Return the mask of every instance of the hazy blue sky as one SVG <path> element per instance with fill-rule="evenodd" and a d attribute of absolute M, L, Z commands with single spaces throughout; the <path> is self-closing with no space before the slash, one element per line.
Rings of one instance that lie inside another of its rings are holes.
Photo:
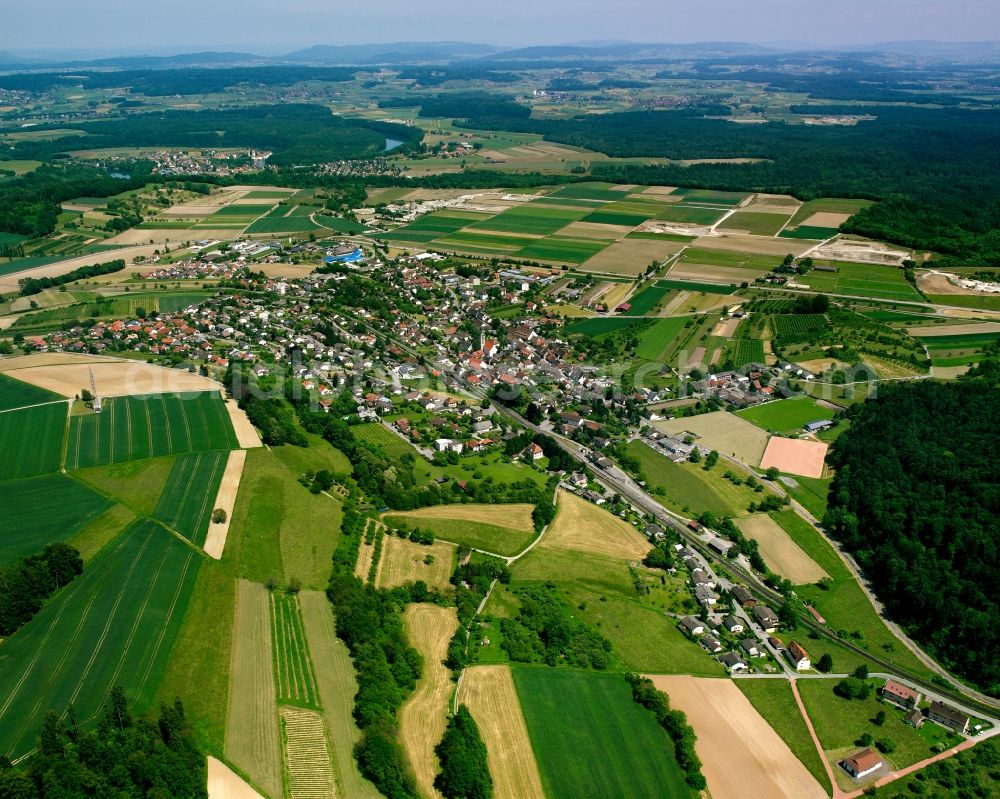
<path fill-rule="evenodd" d="M 908 39 L 975 41 L 1000 38 L 1000 2 L 993 0 L 733 0 L 445 0 L 131 0 L 1 0 L 0 48 L 15 51 L 42 49 L 140 51 L 187 50 L 194 48 L 244 49 L 272 53 L 320 43 L 331 44 L 402 41 L 457 40 L 512 45 L 611 39 L 666 42 L 731 41 L 832 44 L 855 44 Z"/>

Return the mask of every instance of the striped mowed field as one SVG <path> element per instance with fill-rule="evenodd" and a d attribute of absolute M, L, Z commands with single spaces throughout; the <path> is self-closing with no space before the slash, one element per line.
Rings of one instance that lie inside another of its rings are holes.
<path fill-rule="evenodd" d="M 186 609 L 201 559 L 198 553 L 149 519 L 135 522 L 88 563 L 84 573 L 54 596 L 30 622 L 3 643 L 3 667 L 0 671 L 0 752 L 13 760 L 33 751 L 44 717 L 50 709 L 62 715 L 71 703 L 81 724 L 94 720 L 113 686 L 122 685 L 138 713 L 146 710 L 158 683 Z"/>
<path fill-rule="evenodd" d="M 210 523 L 213 506 L 228 458 L 228 451 L 194 452 L 181 456 L 175 461 L 154 513 L 155 517 L 200 547 L 204 544 Z"/>
<path fill-rule="evenodd" d="M 59 471 L 67 414 L 67 405 L 63 402 L 54 403 L 0 413 L 0 481 L 34 476 Z"/>
<path fill-rule="evenodd" d="M 217 392 L 189 392 L 176 394 L 161 394 L 144 397 L 117 397 L 104 400 L 102 413 L 72 417 L 66 463 L 68 470 L 194 451 L 236 449 L 239 445 L 223 401 Z"/>

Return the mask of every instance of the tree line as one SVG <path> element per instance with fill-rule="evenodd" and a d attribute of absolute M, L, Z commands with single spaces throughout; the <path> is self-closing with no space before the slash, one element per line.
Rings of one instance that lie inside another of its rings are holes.
<path fill-rule="evenodd" d="M 13 767 L 7 758 L 0 758 L 0 799 L 76 799 L 84 797 L 147 797 L 151 799 L 205 799 L 207 795 L 206 757 L 198 750 L 181 701 L 162 706 L 156 721 L 133 717 L 123 689 L 114 687 L 94 730 L 84 731 L 71 704 L 62 718 L 51 710 L 45 718 L 36 754 L 23 766 Z"/>
<path fill-rule="evenodd" d="M 0 636 L 8 637 L 33 618 L 48 598 L 60 588 L 68 584 L 83 571 L 83 562 L 78 551 L 68 544 L 57 543 L 48 546 L 40 553 L 0 567 Z"/>
<path fill-rule="evenodd" d="M 64 274 L 50 277 L 32 278 L 24 278 L 19 281 L 19 293 L 23 296 L 29 296 L 37 294 L 46 289 L 68 284 L 78 280 L 122 271 L 125 267 L 125 260 L 117 259 L 111 261 L 80 267 Z"/>

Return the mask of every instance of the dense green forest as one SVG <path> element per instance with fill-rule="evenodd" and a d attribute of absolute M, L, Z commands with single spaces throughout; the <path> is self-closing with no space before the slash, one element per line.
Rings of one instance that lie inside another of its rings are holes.
<path fill-rule="evenodd" d="M 262 67 L 201 68 L 184 68 L 153 70 L 121 70 L 117 71 L 67 70 L 16 74 L 0 76 L 0 88 L 40 92 L 57 88 L 106 89 L 126 88 L 137 94 L 150 96 L 185 95 L 217 93 L 238 85 L 281 86 L 306 81 L 344 82 L 353 80 L 356 69 L 339 67 L 266 66 Z"/>
<path fill-rule="evenodd" d="M 43 725 L 37 753 L 23 766 L 15 768 L 4 758 L 0 758 L 0 799 L 76 799 L 80 797 L 148 797 L 152 799 L 201 799 L 207 796 L 206 758 L 196 747 L 180 700 L 172 706 L 162 706 L 156 722 L 132 718 L 123 690 L 116 686 L 94 731 L 85 732 L 79 727 L 71 705 L 63 720 L 53 711 L 48 714 Z"/>
<path fill-rule="evenodd" d="M 870 198 L 882 201 L 856 215 L 845 230 L 943 254 L 969 262 L 1000 265 L 1000 130 L 1000 111 L 947 108 L 877 107 L 877 119 L 850 126 L 808 126 L 773 122 L 757 125 L 735 125 L 723 119 L 705 119 L 688 112 L 643 111 L 588 115 L 568 120 L 541 120 L 494 116 L 469 119 L 469 128 L 541 133 L 547 139 L 622 157 L 667 157 L 673 159 L 760 158 L 759 163 L 646 166 L 593 165 L 594 176 L 613 181 L 791 193 L 803 199 L 825 196 Z"/>
<path fill-rule="evenodd" d="M 0 567 L 0 635 L 7 637 L 29 621 L 41 608 L 48 597 L 60 588 L 68 584 L 83 571 L 83 562 L 78 551 L 64 542 L 47 546 L 40 554 L 31 556 L 10 564 Z"/>
<path fill-rule="evenodd" d="M 1000 629 L 995 622 L 1000 614 L 1000 534 L 996 521 L 1000 511 L 1000 472 L 995 455 L 1000 446 L 997 418 L 998 391 L 986 380 L 977 378 L 954 383 L 923 382 L 882 387 L 878 398 L 849 408 L 850 428 L 835 441 L 828 459 L 837 472 L 831 488 L 826 526 L 856 558 L 891 615 L 940 662 L 995 695 L 1000 695 Z"/>
<path fill-rule="evenodd" d="M 183 110 L 149 113 L 135 113 L 103 120 L 58 124 L 58 128 L 80 130 L 87 139 L 74 138 L 69 146 L 65 140 L 21 142 L 14 150 L 15 157 L 45 160 L 85 141 L 88 149 L 169 146 L 197 148 L 248 147 L 272 150 L 271 162 L 275 165 L 308 164 L 375 156 L 384 152 L 386 136 L 408 142 L 422 136 L 421 132 L 409 126 L 338 117 L 321 105 L 303 104 L 265 105 L 234 109 L 189 111 Z M 40 126 L 35 129 L 43 132 L 46 127 Z"/>

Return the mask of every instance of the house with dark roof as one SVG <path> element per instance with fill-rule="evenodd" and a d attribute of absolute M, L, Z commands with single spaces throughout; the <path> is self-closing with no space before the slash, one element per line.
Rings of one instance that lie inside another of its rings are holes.
<path fill-rule="evenodd" d="M 735 652 L 728 652 L 720 657 L 720 661 L 726 668 L 729 673 L 746 672 L 749 668 L 746 662 Z"/>
<path fill-rule="evenodd" d="M 936 700 L 931 702 L 927 712 L 927 718 L 939 724 L 955 731 L 963 735 L 967 733 L 970 721 L 969 717 L 960 711 L 950 706 Z"/>

